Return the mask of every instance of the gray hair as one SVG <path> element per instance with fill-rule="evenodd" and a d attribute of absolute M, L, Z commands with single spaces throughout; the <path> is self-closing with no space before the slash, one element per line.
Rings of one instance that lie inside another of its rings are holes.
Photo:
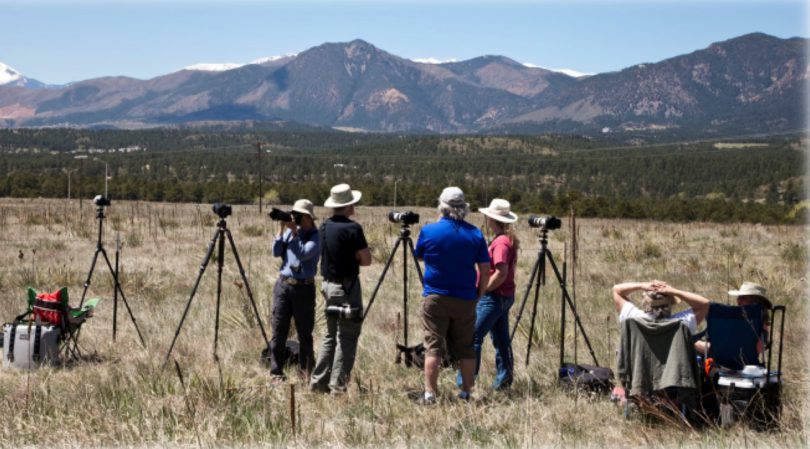
<path fill-rule="evenodd" d="M 444 217 L 455 220 L 464 220 L 467 215 L 470 211 L 469 209 L 469 205 L 465 203 L 463 206 L 452 206 L 441 201 L 439 203 L 438 210 Z"/>

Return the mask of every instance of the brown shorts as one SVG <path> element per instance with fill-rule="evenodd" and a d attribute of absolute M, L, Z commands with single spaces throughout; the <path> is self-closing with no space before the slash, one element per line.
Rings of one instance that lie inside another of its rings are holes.
<path fill-rule="evenodd" d="M 438 295 L 429 295 L 423 299 L 422 318 L 424 330 L 424 337 L 427 356 L 442 357 L 446 348 L 452 356 L 458 359 L 475 359 L 475 353 L 473 345 L 476 316 L 476 307 L 477 301 Z"/>

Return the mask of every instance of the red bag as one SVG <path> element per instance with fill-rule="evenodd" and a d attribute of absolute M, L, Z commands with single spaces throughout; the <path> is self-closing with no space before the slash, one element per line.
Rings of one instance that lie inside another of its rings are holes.
<path fill-rule="evenodd" d="M 58 290 L 52 293 L 37 293 L 33 309 L 35 319 L 39 318 L 41 322 L 57 326 L 62 325 L 63 313 L 65 312 L 61 295 L 61 290 Z"/>

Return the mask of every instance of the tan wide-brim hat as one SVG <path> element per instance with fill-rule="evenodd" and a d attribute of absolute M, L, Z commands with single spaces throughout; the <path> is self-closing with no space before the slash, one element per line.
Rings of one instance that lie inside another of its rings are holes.
<path fill-rule="evenodd" d="M 510 203 L 506 200 L 497 198 L 492 200 L 488 208 L 479 208 L 478 211 L 487 216 L 497 221 L 508 224 L 516 222 L 519 217 L 510 210 Z"/>
<path fill-rule="evenodd" d="M 292 211 L 308 215 L 314 220 L 317 220 L 317 218 L 314 214 L 314 205 L 310 200 L 306 199 L 300 199 L 295 202 L 293 206 Z"/>
<path fill-rule="evenodd" d="M 767 308 L 772 308 L 773 306 L 770 300 L 766 296 L 767 292 L 765 288 L 758 284 L 751 282 L 743 282 L 743 283 L 738 290 L 730 290 L 728 293 L 729 295 L 734 297 L 745 296 L 756 296 L 760 298 Z"/>
<path fill-rule="evenodd" d="M 357 190 L 352 190 L 348 184 L 343 183 L 332 187 L 329 198 L 324 202 L 324 207 L 331 208 L 339 208 L 348 206 L 356 203 L 362 198 L 362 193 Z"/>

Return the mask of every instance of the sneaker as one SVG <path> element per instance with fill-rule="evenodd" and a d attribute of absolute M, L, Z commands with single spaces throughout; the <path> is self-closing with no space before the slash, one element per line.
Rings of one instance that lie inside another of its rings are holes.
<path fill-rule="evenodd" d="M 462 391 L 457 395 L 458 399 L 469 402 L 471 399 L 471 393 L 467 391 Z"/>
<path fill-rule="evenodd" d="M 271 377 L 271 384 L 274 385 L 281 385 L 285 383 L 286 383 L 286 377 L 282 375 L 274 375 L 272 376 Z"/>
<path fill-rule="evenodd" d="M 430 392 L 425 391 L 422 403 L 424 405 L 434 405 L 437 403 L 437 399 L 435 394 Z"/>

